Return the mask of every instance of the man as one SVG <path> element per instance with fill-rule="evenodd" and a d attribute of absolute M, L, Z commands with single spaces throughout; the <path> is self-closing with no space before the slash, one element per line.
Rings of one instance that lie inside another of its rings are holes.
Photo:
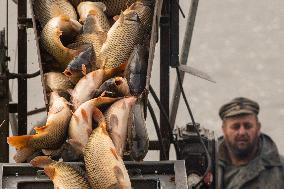
<path fill-rule="evenodd" d="M 221 107 L 219 111 L 220 118 L 222 119 L 222 129 L 224 136 L 220 138 L 219 145 L 219 159 L 218 163 L 219 171 L 219 188 L 230 189 L 284 189 L 284 161 L 283 157 L 279 155 L 276 145 L 271 138 L 261 132 L 261 124 L 258 119 L 259 104 L 249 99 L 240 97 L 242 98 L 236 98 Z"/>

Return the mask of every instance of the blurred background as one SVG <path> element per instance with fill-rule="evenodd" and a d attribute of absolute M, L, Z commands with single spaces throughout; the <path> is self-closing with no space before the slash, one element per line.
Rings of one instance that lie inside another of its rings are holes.
<path fill-rule="evenodd" d="M 244 96 L 257 101 L 260 105 L 260 111 L 259 118 L 262 123 L 262 131 L 272 137 L 276 143 L 280 152 L 284 154 L 284 119 L 284 67 L 283 62 L 284 56 L 283 52 L 284 46 L 284 1 L 280 0 L 269 1 L 265 0 L 212 0 L 208 1 L 202 0 L 199 3 L 189 56 L 188 65 L 208 73 L 217 83 L 209 82 L 191 75 L 185 75 L 184 86 L 185 92 L 191 106 L 195 119 L 201 126 L 214 131 L 216 136 L 221 136 L 221 122 L 218 116 L 218 110 L 221 105 L 238 96 Z M 17 72 L 17 7 L 13 0 L 8 0 L 8 42 L 8 50 L 10 58 L 9 67 L 11 73 Z M 28 110 L 44 107 L 44 100 L 40 77 L 28 79 Z M 39 70 L 39 66 L 33 29 L 28 29 L 28 74 Z M 160 90 L 159 75 L 159 45 L 157 43 L 151 79 L 151 84 L 158 95 Z M 181 127 L 191 121 L 184 103 L 181 98 L 176 121 L 176 127 Z M 0 29 L 6 28 L 6 0 L 0 0 Z M 28 132 L 32 125 L 39 125 L 45 114 L 41 113 L 28 117 Z M 152 121 L 149 115 L 147 121 L 148 132 L 151 140 L 157 138 Z M 10 88 L 13 100 L 17 102 L 17 80 L 10 80 Z M 180 17 L 180 49 L 182 44 L 186 22 L 186 18 Z M 176 79 L 175 69 L 170 70 L 171 96 Z M 181 7 L 187 16 L 190 3 L 188 0 L 180 0 Z M 145 160 L 159 160 L 158 152 L 150 151 Z M 171 152 L 170 159 L 175 159 L 175 153 Z M 158 118 L 158 107 L 154 106 Z M 150 94 L 150 101 L 154 103 Z"/>

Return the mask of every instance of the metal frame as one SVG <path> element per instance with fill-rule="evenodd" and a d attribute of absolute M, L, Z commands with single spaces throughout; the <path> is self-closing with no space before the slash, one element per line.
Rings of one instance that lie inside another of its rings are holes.
<path fill-rule="evenodd" d="M 161 10 L 156 10 L 161 12 L 161 16 L 159 21 L 159 13 L 157 14 L 157 18 L 153 18 L 153 21 L 160 23 L 160 100 L 168 117 L 170 112 L 169 97 L 170 66 L 175 67 L 179 66 L 179 11 L 178 0 L 158 0 L 155 4 L 162 3 Z M 27 28 L 32 26 L 30 24 L 30 19 L 27 19 L 27 0 L 22 0 L 18 2 L 18 73 L 23 75 L 27 74 Z M 10 105 L 11 109 L 14 105 L 14 110 L 10 109 L 10 112 L 18 112 L 18 135 L 23 135 L 27 133 L 27 77 L 18 77 L 18 104 Z M 171 142 L 170 140 L 169 133 L 170 133 L 167 120 L 163 119 L 162 113 L 160 113 L 160 127 L 163 143 L 166 150 L 166 156 L 164 159 L 160 152 L 160 160 L 169 160 L 169 150 Z M 171 126 L 174 127 L 175 120 L 172 115 L 176 115 L 177 109 L 171 107 Z M 155 141 L 151 141 L 150 149 L 159 149 L 158 143 Z M 191 40 L 194 22 L 193 18 L 191 32 L 190 38 Z M 196 10 L 191 12 L 195 19 Z M 175 99 L 174 104 L 178 106 L 178 100 Z M 1 138 L 1 141 L 6 141 L 6 136 Z M 156 31 L 152 31 L 152 35 L 156 35 Z M 192 2 L 198 2 L 198 0 L 192 0 Z M 153 53 L 149 57 L 153 59 Z M 147 71 L 151 71 L 151 64 L 150 67 Z M 157 40 L 158 36 L 152 38 Z M 175 93 L 178 87 L 176 84 Z M 154 39 L 151 43 L 155 43 Z M 181 94 L 178 91 L 177 94 Z M 176 96 L 180 95 L 173 95 Z"/>

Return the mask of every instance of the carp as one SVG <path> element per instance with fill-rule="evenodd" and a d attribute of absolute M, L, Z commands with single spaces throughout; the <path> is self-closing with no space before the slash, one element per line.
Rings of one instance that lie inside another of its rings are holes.
<path fill-rule="evenodd" d="M 89 27 L 94 27 L 93 31 L 99 31 L 106 32 L 109 30 L 110 26 L 109 22 L 104 12 L 106 9 L 106 7 L 104 3 L 100 2 L 92 2 L 88 1 L 86 2 L 82 2 L 78 5 L 77 9 L 80 17 L 80 22 L 84 23 L 85 31 L 89 29 L 85 29 Z M 86 20 L 88 17 L 88 22 L 86 22 Z"/>
<path fill-rule="evenodd" d="M 118 97 L 129 96 L 130 94 L 128 85 L 126 79 L 121 77 L 116 77 L 107 80 L 102 84 L 96 92 L 94 96 L 97 97 L 103 94 L 104 92 L 108 94 L 112 97 Z"/>
<path fill-rule="evenodd" d="M 63 92 L 67 93 L 68 90 L 73 88 L 74 86 L 70 80 L 63 74 L 59 72 L 47 72 L 49 73 L 45 73 L 43 78 L 44 78 L 45 87 L 47 90 L 47 92 L 53 92 L 51 91 L 59 92 Z"/>
<path fill-rule="evenodd" d="M 33 2 L 34 12 L 36 17 L 39 21 L 41 25 L 42 29 L 47 23 L 47 22 L 53 18 L 61 15 L 69 17 L 70 19 L 77 20 L 77 15 L 76 11 L 72 5 L 66 0 L 33 0 Z"/>
<path fill-rule="evenodd" d="M 130 152 L 130 156 L 136 161 L 142 161 L 146 155 L 148 151 L 149 145 L 149 139 L 147 131 L 145 118 L 143 109 L 143 105 L 142 101 L 138 100 L 137 100 L 130 113 L 129 119 L 128 122 L 128 135 L 127 139 Z"/>
<path fill-rule="evenodd" d="M 139 44 L 135 46 L 133 51 L 128 60 L 128 63 L 125 70 L 124 75 L 127 80 L 129 86 L 130 92 L 131 95 L 135 95 L 136 96 L 141 94 L 145 88 L 146 84 L 146 80 L 148 63 L 148 52 L 146 47 L 142 45 Z"/>
<path fill-rule="evenodd" d="M 13 146 L 18 150 L 14 158 L 16 162 L 23 162 L 38 149 L 57 149 L 65 142 L 68 125 L 72 115 L 72 113 L 65 98 L 59 96 L 57 92 L 52 92 L 50 98 L 50 103 L 48 115 L 47 120 L 45 126 L 33 128 L 36 130 L 37 134 L 33 135 L 13 136 L 7 138 L 7 142 L 12 146 Z"/>
<path fill-rule="evenodd" d="M 59 62 L 63 70 L 65 69 L 70 61 L 79 54 L 81 50 L 76 50 L 68 48 L 63 45 L 62 41 L 64 41 L 64 37 L 69 40 L 70 40 L 76 36 L 81 30 L 82 29 L 82 25 L 77 21 L 65 16 L 57 16 L 59 17 L 52 18 L 45 26 L 42 31 L 40 40 L 41 40 L 42 45 L 50 55 L 51 55 L 55 58 L 57 62 Z"/>
<path fill-rule="evenodd" d="M 104 81 L 125 70 L 125 64 L 122 64 L 120 67 L 112 69 L 99 69 L 89 73 L 81 79 L 79 81 L 71 93 L 71 101 L 73 106 L 73 110 L 76 110 L 80 105 L 88 100 L 92 99 L 96 91 Z"/>
<path fill-rule="evenodd" d="M 90 185 L 85 177 L 84 172 L 78 168 L 68 164 L 64 162 L 58 162 L 53 160 L 46 156 L 39 156 L 30 161 L 31 166 L 43 168 L 45 173 L 50 179 L 53 183 L 54 184 L 54 188 L 67 189 L 91 189 Z"/>
<path fill-rule="evenodd" d="M 130 55 L 133 50 L 134 46 L 140 42 L 143 37 L 143 31 L 141 23 L 139 18 L 137 14 L 133 11 L 127 11 L 127 13 L 121 13 L 119 18 L 110 29 L 107 34 L 107 38 L 102 47 L 99 55 L 100 59 L 100 63 L 96 63 L 102 68 L 113 68 L 118 66 L 121 64 L 126 62 Z"/>
<path fill-rule="evenodd" d="M 108 134 L 107 129 L 105 118 L 99 109 L 95 108 L 93 112 L 94 118 L 98 123 L 98 128 L 94 129 L 85 148 L 84 155 L 84 159 L 87 173 L 90 185 L 94 188 L 101 188 L 99 189 L 108 188 L 116 188 L 131 189 L 131 184 L 129 176 L 122 159 L 118 154 L 112 141 Z"/>
<path fill-rule="evenodd" d="M 110 104 L 116 101 L 118 99 L 116 98 L 103 97 L 99 97 L 87 101 L 80 105 L 78 109 L 74 112 L 69 124 L 68 133 L 69 138 L 67 143 L 71 144 L 76 151 L 78 155 L 84 154 L 83 153 L 83 151 L 93 130 L 93 121 L 92 117 L 94 108 L 101 107 L 99 106 Z"/>
<path fill-rule="evenodd" d="M 116 149 L 118 153 L 118 155 L 122 157 L 125 148 L 125 144 L 127 139 L 127 124 L 130 113 L 130 111 L 133 105 L 134 105 L 137 98 L 135 97 L 126 97 L 112 104 L 109 109 L 105 112 L 105 116 L 107 124 L 107 129 Z"/>

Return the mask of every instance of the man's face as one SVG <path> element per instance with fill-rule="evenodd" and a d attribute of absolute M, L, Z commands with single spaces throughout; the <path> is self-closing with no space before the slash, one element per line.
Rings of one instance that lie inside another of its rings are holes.
<path fill-rule="evenodd" d="M 260 135 L 260 124 L 255 115 L 251 114 L 247 114 L 249 115 L 242 115 L 234 117 L 225 118 L 223 121 L 223 127 L 222 127 L 224 135 L 225 142 L 230 151 L 235 155 L 240 158 L 245 158 L 249 154 L 257 147 L 258 139 Z"/>

